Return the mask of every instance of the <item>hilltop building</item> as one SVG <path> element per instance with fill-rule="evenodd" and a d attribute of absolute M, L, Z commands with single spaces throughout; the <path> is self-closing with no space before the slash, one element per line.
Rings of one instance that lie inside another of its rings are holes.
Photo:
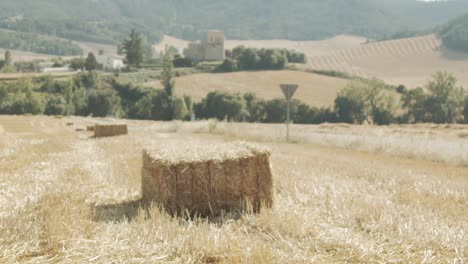
<path fill-rule="evenodd" d="M 206 39 L 196 42 L 191 42 L 188 46 L 187 57 L 191 60 L 196 62 L 201 61 L 221 61 L 225 59 L 225 37 L 223 31 L 212 30 L 207 33 Z"/>

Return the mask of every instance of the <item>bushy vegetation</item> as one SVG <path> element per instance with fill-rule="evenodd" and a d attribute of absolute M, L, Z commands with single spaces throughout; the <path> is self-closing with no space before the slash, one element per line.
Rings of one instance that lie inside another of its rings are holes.
<path fill-rule="evenodd" d="M 274 49 L 263 49 L 247 48 L 243 46 L 238 46 L 231 51 L 227 51 L 227 58 L 214 70 L 217 72 L 229 72 L 255 70 L 280 70 L 286 68 L 289 58 L 297 63 L 306 63 L 306 58 L 305 54 L 294 51 Z"/>
<path fill-rule="evenodd" d="M 243 122 L 280 123 L 286 120 L 286 101 L 281 98 L 266 100 L 251 93 L 244 94 L 221 92 L 211 92 L 199 102 L 194 102 L 189 96 L 179 97 L 175 95 L 176 84 L 174 80 L 175 73 L 173 68 L 171 56 L 168 52 L 164 60 L 163 71 L 160 78 L 163 89 L 159 90 L 129 83 L 123 83 L 110 76 L 99 76 L 94 71 L 78 73 L 72 80 L 55 80 L 49 75 L 31 80 L 21 79 L 15 82 L 0 83 L 0 114 L 30 114 L 114 116 L 135 119 L 160 120 L 190 120 L 193 113 L 197 119 L 216 119 Z M 423 122 L 446 123 L 462 123 L 468 121 L 468 93 L 459 86 L 453 76 L 444 72 L 434 74 L 432 81 L 422 88 L 408 89 L 403 86 L 392 87 L 376 79 L 354 79 L 342 90 L 338 93 L 333 108 L 324 108 L 312 107 L 298 100 L 291 101 L 291 119 L 294 123 L 313 124 L 341 122 L 355 124 L 367 123 L 381 125 L 396 123 L 418 123 Z"/>
<path fill-rule="evenodd" d="M 393 123 L 398 106 L 398 102 L 395 91 L 392 88 L 381 81 L 374 79 L 369 80 L 365 79 L 351 81 L 343 90 L 339 92 L 335 102 L 335 109 L 339 120 L 343 122 L 360 124 L 366 121 L 381 125 Z"/>
<path fill-rule="evenodd" d="M 467 110 L 466 103 L 464 107 L 465 92 L 462 87 L 457 85 L 455 77 L 445 72 L 440 72 L 433 75 L 433 80 L 428 83 L 425 89 L 419 88 L 407 91 L 403 94 L 402 99 L 403 107 L 407 110 L 407 114 L 403 116 L 404 118 L 404 122 L 415 123 L 422 122 L 449 123 L 462 122 L 464 118 L 464 114 Z"/>
<path fill-rule="evenodd" d="M 82 55 L 82 50 L 79 46 L 75 44 L 70 41 L 62 40 L 57 38 L 51 37 L 46 37 L 40 36 L 36 34 L 17 32 L 13 32 L 3 31 L 0 30 L 0 48 L 19 50 L 32 52 L 46 54 L 65 56 L 72 55 Z"/>

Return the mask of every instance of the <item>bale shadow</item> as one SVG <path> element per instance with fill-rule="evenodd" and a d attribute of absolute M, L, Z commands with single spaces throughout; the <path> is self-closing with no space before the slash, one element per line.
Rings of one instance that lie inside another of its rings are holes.
<path fill-rule="evenodd" d="M 169 210 L 153 204 L 151 203 L 145 202 L 141 199 L 138 200 L 121 202 L 121 203 L 97 205 L 91 205 L 91 210 L 92 220 L 96 222 L 113 223 L 131 222 L 135 220 L 139 213 L 143 212 L 148 220 L 151 218 L 151 210 L 159 210 L 173 218 L 181 221 L 181 223 L 199 220 L 206 221 L 213 224 L 222 225 L 227 222 L 239 220 L 246 214 L 255 215 L 254 211 L 246 210 L 223 210 L 216 213 L 217 214 L 211 213 L 200 214 L 186 209 L 177 211 Z"/>
<path fill-rule="evenodd" d="M 138 212 L 141 208 L 145 208 L 141 200 L 136 200 L 134 201 L 127 201 L 120 203 L 113 204 L 95 205 L 91 205 L 92 217 L 94 222 L 104 222 L 111 223 L 126 222 L 124 221 L 130 222 L 134 220 L 138 214 Z"/>

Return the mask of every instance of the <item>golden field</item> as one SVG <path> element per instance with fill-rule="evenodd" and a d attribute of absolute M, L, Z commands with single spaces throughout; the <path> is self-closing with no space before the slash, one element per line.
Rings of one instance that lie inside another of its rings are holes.
<path fill-rule="evenodd" d="M 254 93 L 261 98 L 267 99 L 280 98 L 284 97 L 280 88 L 280 84 L 289 83 L 299 84 L 300 87 L 294 97 L 295 98 L 314 106 L 332 106 L 336 97 L 337 92 L 346 86 L 348 80 L 304 72 L 284 70 L 285 71 L 271 71 L 243 72 L 212 74 L 195 74 L 176 78 L 176 93 L 179 95 L 191 95 L 197 102 L 205 97 L 209 92 L 216 91 L 223 91 L 233 93 Z M 161 85 L 159 81 L 146 82 L 145 85 L 161 88 Z"/>
<path fill-rule="evenodd" d="M 292 143 L 284 142 L 284 125 L 240 124 L 205 121 L 191 123 L 175 122 L 127 121 L 130 135 L 100 139 L 91 138 L 91 133 L 74 131 L 96 122 L 106 122 L 111 120 L 71 117 L 58 118 L 46 117 L 0 116 L 0 263 L 7 263 L 299 263 L 462 263 L 466 260 L 468 217 L 468 126 L 427 125 L 375 127 L 325 124 L 318 126 L 292 126 Z M 138 209 L 137 202 L 141 195 L 141 149 L 151 143 L 180 144 L 194 140 L 201 144 L 232 141 L 240 139 L 259 143 L 271 148 L 275 198 L 274 207 L 258 214 L 228 215 L 210 219 L 172 217 L 155 206 L 146 210 Z"/>
<path fill-rule="evenodd" d="M 463 86 L 468 87 L 468 77 L 466 73 L 468 66 L 468 55 L 463 53 L 446 50 L 443 46 L 441 40 L 435 35 L 428 35 L 410 38 L 366 43 L 358 46 L 339 50 L 329 54 L 316 56 L 311 56 L 307 68 L 342 71 L 357 75 L 363 77 L 375 77 L 395 85 L 403 84 L 411 87 L 422 86 L 426 84 L 430 79 L 432 74 L 438 71 L 447 71 L 454 74 Z"/>

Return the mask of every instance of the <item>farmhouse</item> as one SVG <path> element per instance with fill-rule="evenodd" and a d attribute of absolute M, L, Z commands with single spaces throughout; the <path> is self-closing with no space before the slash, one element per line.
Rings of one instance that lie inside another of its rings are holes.
<path fill-rule="evenodd" d="M 125 67 L 125 64 L 124 64 L 122 59 L 116 56 L 106 55 L 102 55 L 96 57 L 98 64 L 102 65 L 102 69 L 105 71 L 110 71 L 119 70 Z"/>
<path fill-rule="evenodd" d="M 193 61 L 221 61 L 225 59 L 225 51 L 224 47 L 225 39 L 224 33 L 221 31 L 213 30 L 208 32 L 206 38 L 201 41 L 189 43 L 188 48 L 187 57 Z"/>

